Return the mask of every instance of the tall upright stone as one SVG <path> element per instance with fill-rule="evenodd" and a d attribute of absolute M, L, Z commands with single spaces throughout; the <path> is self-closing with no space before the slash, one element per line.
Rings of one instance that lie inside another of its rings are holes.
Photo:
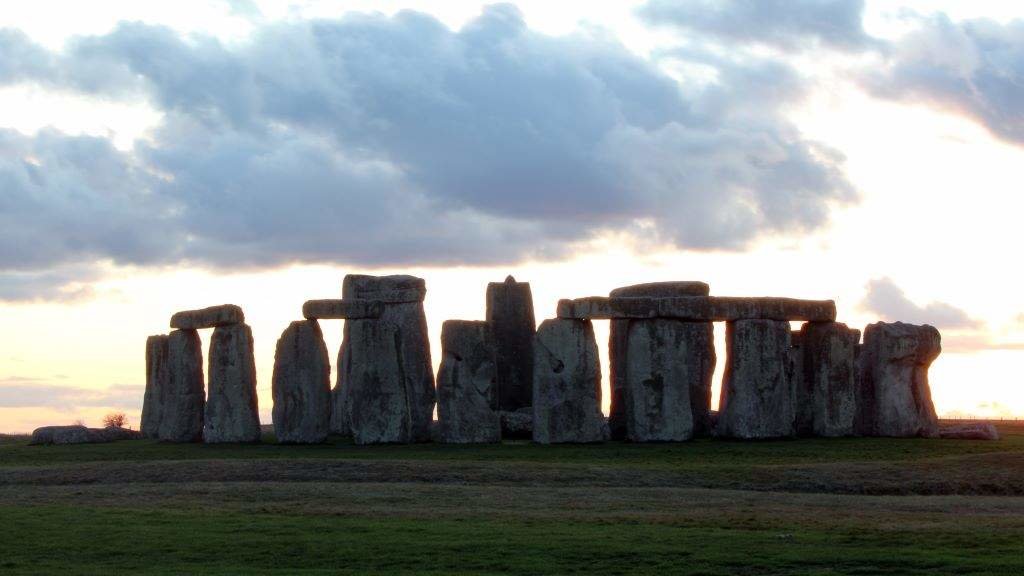
<path fill-rule="evenodd" d="M 626 377 L 628 362 L 628 339 L 629 327 L 634 320 L 626 319 L 612 319 L 610 323 L 609 354 L 611 404 L 608 422 L 612 439 L 625 439 L 627 435 L 626 416 Z M 701 370 L 686 370 L 693 378 L 686 383 L 690 390 L 690 403 L 695 434 L 702 435 L 710 432 L 708 424 L 711 394 L 711 385 L 716 359 L 712 336 L 702 345 L 694 341 L 675 359 L 679 362 L 711 370 L 705 376 Z M 709 287 L 705 282 L 679 281 L 641 284 L 611 290 L 610 297 L 631 297 L 664 298 L 709 295 Z M 712 323 L 698 322 L 687 331 L 695 338 L 705 330 L 713 336 Z M 654 358 L 647 358 L 644 363 L 649 364 Z M 663 354 L 662 361 L 669 360 Z"/>
<path fill-rule="evenodd" d="M 397 443 L 429 441 L 436 399 L 428 333 L 423 305 L 426 289 L 424 279 L 406 275 L 386 276 L 346 275 L 343 285 L 343 299 L 357 299 L 383 303 L 383 308 L 378 319 L 346 320 L 343 341 L 339 356 L 338 382 L 333 395 L 332 431 L 343 434 L 350 434 L 357 443 Z"/>
<path fill-rule="evenodd" d="M 794 348 L 799 341 L 800 355 L 794 371 L 797 403 L 796 431 L 798 435 L 830 437 L 848 436 L 854 434 L 854 422 L 856 414 L 856 350 L 860 337 L 860 332 L 849 328 L 844 324 L 832 322 L 809 322 L 804 324 L 794 340 Z"/>
<path fill-rule="evenodd" d="M 495 408 L 497 387 L 496 382 L 495 351 L 489 327 L 486 322 L 450 320 L 443 323 L 441 338 L 442 344 L 442 358 L 437 380 L 439 437 L 443 443 L 492 443 L 501 441 L 501 425 L 499 413 Z"/>
<path fill-rule="evenodd" d="M 486 295 L 486 319 L 491 330 L 496 352 L 498 397 L 497 402 L 499 410 L 512 412 L 532 405 L 533 362 L 534 358 L 532 347 L 536 326 L 531 286 L 526 282 L 517 282 L 510 274 L 503 283 L 488 283 Z"/>
<path fill-rule="evenodd" d="M 859 363 L 859 381 L 857 387 L 857 408 L 856 429 L 858 434 L 870 436 L 910 437 L 915 436 L 936 437 L 938 433 L 938 420 L 932 400 L 927 370 L 941 352 L 941 338 L 938 330 L 931 326 L 879 322 L 866 327 Z"/>
<path fill-rule="evenodd" d="M 159 431 L 163 413 L 163 395 L 167 393 L 170 376 L 169 370 L 168 345 L 169 337 L 165 335 L 155 335 L 147 338 L 146 345 L 146 382 L 140 427 L 141 432 L 145 437 L 154 439 L 159 437 Z"/>
<path fill-rule="evenodd" d="M 599 442 L 607 439 L 608 430 L 601 411 L 601 372 L 597 346 L 592 324 L 586 320 L 552 319 L 543 322 L 536 333 L 534 346 L 533 441 L 542 444 Z"/>
<path fill-rule="evenodd" d="M 292 444 L 311 444 L 323 442 L 328 437 L 331 411 L 330 398 L 330 366 L 328 353 L 319 324 L 316 320 L 293 321 L 277 341 L 272 386 L 274 403 L 272 415 L 275 433 L 278 442 Z"/>
<path fill-rule="evenodd" d="M 788 437 L 795 433 L 795 388 L 792 373 L 790 326 L 788 322 L 775 320 L 739 320 L 727 323 L 727 357 L 721 393 L 717 433 L 721 437 L 745 439 L 756 439 Z"/>
<path fill-rule="evenodd" d="M 161 414 L 158 438 L 163 441 L 184 443 L 202 441 L 205 399 L 202 347 L 197 330 L 181 329 L 172 331 L 168 338 L 168 383 L 161 399 Z"/>
<path fill-rule="evenodd" d="M 252 335 L 251 329 L 247 324 L 220 325 L 214 329 L 210 343 L 208 366 L 208 396 L 205 410 L 204 443 L 238 443 L 259 442 L 261 434 L 256 388 L 257 384 Z"/>

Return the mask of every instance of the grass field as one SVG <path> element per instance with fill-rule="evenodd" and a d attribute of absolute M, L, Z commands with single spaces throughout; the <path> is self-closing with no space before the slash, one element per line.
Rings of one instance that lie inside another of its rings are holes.
<path fill-rule="evenodd" d="M 251 446 L 162 445 L 148 440 L 89 446 L 28 447 L 24 437 L 0 437 L 0 574 L 70 573 L 93 574 L 347 574 L 351 573 L 498 574 L 1024 574 L 1024 426 L 1003 426 L 999 442 L 875 439 L 804 440 L 746 443 L 703 440 L 674 445 L 535 446 L 528 443 L 467 447 L 433 445 L 358 447 L 342 442 L 306 447 L 266 444 Z"/>

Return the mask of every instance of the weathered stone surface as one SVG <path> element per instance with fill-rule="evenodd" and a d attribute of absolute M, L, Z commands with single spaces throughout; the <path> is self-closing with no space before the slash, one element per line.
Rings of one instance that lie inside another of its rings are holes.
<path fill-rule="evenodd" d="M 146 381 L 140 427 L 142 434 L 149 438 L 158 438 L 160 425 L 162 417 L 162 399 L 169 384 L 168 345 L 169 336 L 165 335 L 155 335 L 147 338 L 146 347 Z"/>
<path fill-rule="evenodd" d="M 197 442 L 202 440 L 205 400 L 202 345 L 196 330 L 180 329 L 171 332 L 168 339 L 168 384 L 161 400 L 162 414 L 158 436 L 161 441 L 176 442 Z"/>
<path fill-rule="evenodd" d="M 324 299 L 326 300 L 311 300 L 304 303 L 303 308 L 303 316 L 307 319 L 356 319 L 377 318 L 381 315 L 384 304 L 378 301 L 366 300 Z"/>
<path fill-rule="evenodd" d="M 521 409 L 514 411 L 500 411 L 501 433 L 503 439 L 516 439 L 521 440 L 528 439 L 532 439 L 533 425 L 533 409 L 530 407 Z"/>
<path fill-rule="evenodd" d="M 437 380 L 439 436 L 442 443 L 492 443 L 501 441 L 500 417 L 495 409 L 497 402 L 495 352 L 489 326 L 484 322 L 449 320 L 442 325 L 442 357 Z"/>
<path fill-rule="evenodd" d="M 625 394 L 628 339 L 627 335 L 631 319 L 613 319 L 610 323 L 609 348 L 610 388 L 611 397 L 610 414 L 608 419 L 611 438 L 617 440 L 626 439 L 626 421 Z M 641 284 L 614 289 L 610 293 L 611 297 L 657 298 L 699 296 L 707 296 L 710 291 L 708 284 L 695 281 L 672 281 Z M 701 435 L 709 433 L 706 410 L 701 411 L 703 406 L 710 406 L 710 386 L 701 393 L 703 394 L 691 399 L 694 410 L 694 434 Z M 712 341 L 710 348 L 712 363 L 714 362 L 714 350 Z"/>
<path fill-rule="evenodd" d="M 251 328 L 245 324 L 215 327 L 210 343 L 208 370 L 208 396 L 205 409 L 204 432 L 204 443 L 228 443 L 259 442 L 261 434 L 256 388 L 257 382 Z"/>
<path fill-rule="evenodd" d="M 792 364 L 790 357 L 791 336 L 788 322 L 773 320 L 739 320 L 727 324 L 727 358 L 721 393 L 717 434 L 722 437 L 746 439 L 778 438 L 792 436 L 795 431 L 795 387 L 791 376 Z"/>
<path fill-rule="evenodd" d="M 716 360 L 713 344 L 713 329 L 710 323 L 695 323 L 669 319 L 629 320 L 627 336 L 625 391 L 625 421 L 628 441 L 640 442 L 684 441 L 693 437 L 698 419 L 702 427 L 706 426 L 710 407 L 710 390 Z"/>
<path fill-rule="evenodd" d="M 607 425 L 601 412 L 600 365 L 597 346 L 592 326 L 589 321 L 560 319 L 545 320 L 538 329 L 534 342 L 533 440 L 540 444 L 601 442 L 608 437 Z"/>
<path fill-rule="evenodd" d="M 408 275 L 375 276 L 349 274 L 343 279 L 343 299 L 363 299 L 392 304 L 423 302 L 425 298 L 426 288 L 424 279 Z"/>
<path fill-rule="evenodd" d="M 630 319 L 673 318 L 692 321 L 732 321 L 746 319 L 761 319 L 807 321 L 834 321 L 836 316 L 835 302 L 831 301 L 820 301 L 765 297 L 692 297 L 662 298 L 619 297 L 614 298 L 594 297 L 559 301 L 557 313 L 559 318 L 572 319 Z"/>
<path fill-rule="evenodd" d="M 504 282 L 488 284 L 486 296 L 486 318 L 492 331 L 496 353 L 498 396 L 498 405 L 501 410 L 511 411 L 532 405 L 533 355 L 532 345 L 536 328 L 532 292 L 529 282 L 516 282 L 512 276 L 508 276 Z"/>
<path fill-rule="evenodd" d="M 293 321 L 277 341 L 272 387 L 274 403 L 272 415 L 276 437 L 279 443 L 300 444 L 311 444 L 323 442 L 328 437 L 330 420 L 330 370 L 329 357 L 319 324 L 316 320 Z"/>
<path fill-rule="evenodd" d="M 1000 440 L 999 432 L 993 424 L 986 422 L 973 422 L 969 423 L 964 423 L 939 426 L 939 434 L 941 438 L 946 439 L 981 440 Z"/>
<path fill-rule="evenodd" d="M 225 304 L 202 309 L 177 312 L 172 317 L 170 323 L 171 328 L 193 330 L 238 324 L 245 322 L 244 313 L 238 305 Z"/>
<path fill-rule="evenodd" d="M 931 396 L 927 370 L 941 352 L 941 336 L 933 326 L 878 322 L 866 327 L 859 363 L 859 381 L 857 387 L 857 414 L 856 429 L 858 434 L 869 436 L 909 437 L 916 436 L 934 437 L 938 435 L 938 422 Z"/>
<path fill-rule="evenodd" d="M 102 428 L 88 428 L 78 425 L 70 426 L 50 426 L 38 428 L 33 431 L 29 445 L 58 445 L 96 443 L 104 443 L 132 439 L 139 439 L 144 436 L 141 432 L 118 427 Z"/>
<path fill-rule="evenodd" d="M 430 430 L 436 399 L 427 326 L 422 301 L 393 302 L 385 301 L 385 305 L 379 318 L 375 320 L 350 320 L 345 323 L 343 343 L 339 355 L 338 383 L 334 395 L 332 429 L 341 434 L 350 434 L 357 443 L 425 442 L 430 440 Z M 358 298 L 374 300 L 382 295 L 386 296 L 398 290 L 412 290 L 426 293 L 424 280 L 410 276 L 379 276 L 348 275 L 343 283 L 343 299 Z"/>
<path fill-rule="evenodd" d="M 860 337 L 859 330 L 849 329 L 845 324 L 830 322 L 811 322 L 803 325 L 792 346 L 799 350 L 799 358 L 795 364 L 793 374 L 797 397 L 796 431 L 798 435 L 832 437 L 853 435 L 856 412 L 856 350 Z"/>

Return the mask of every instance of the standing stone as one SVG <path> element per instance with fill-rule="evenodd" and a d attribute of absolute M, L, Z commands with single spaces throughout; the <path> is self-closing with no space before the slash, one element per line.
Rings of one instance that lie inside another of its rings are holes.
<path fill-rule="evenodd" d="M 330 369 L 329 358 L 320 327 L 316 320 L 293 321 L 277 341 L 272 387 L 274 403 L 272 414 L 276 438 L 279 443 L 300 444 L 322 443 L 328 437 L 330 418 Z"/>
<path fill-rule="evenodd" d="M 208 443 L 228 443 L 259 442 L 261 435 L 256 388 L 257 382 L 251 329 L 246 323 L 215 327 L 210 343 L 208 373 L 208 397 L 205 412 L 204 441 Z"/>
<path fill-rule="evenodd" d="M 941 336 L 933 326 L 878 322 L 868 326 L 865 331 L 859 366 L 860 381 L 857 387 L 857 432 L 862 435 L 873 436 L 908 437 L 917 436 L 934 437 L 938 436 L 938 421 L 932 400 L 928 377 L 928 368 L 941 352 Z"/>
<path fill-rule="evenodd" d="M 607 439 L 608 429 L 601 412 L 600 365 L 597 346 L 592 325 L 588 320 L 551 319 L 543 322 L 537 332 L 534 345 L 533 441 L 542 444 L 599 442 Z"/>
<path fill-rule="evenodd" d="M 844 324 L 832 322 L 810 322 L 803 325 L 794 342 L 794 348 L 799 343 L 801 350 L 799 361 L 795 366 L 794 377 L 797 394 L 797 434 L 830 437 L 848 436 L 854 434 L 854 422 L 856 414 L 856 350 L 860 337 L 860 331 L 850 329 Z"/>
<path fill-rule="evenodd" d="M 423 304 L 426 289 L 424 279 L 404 275 L 379 277 L 360 275 L 346 275 L 343 285 L 343 299 L 358 299 L 382 302 L 384 306 L 379 319 L 346 320 L 342 345 L 339 355 L 338 382 L 333 395 L 332 431 L 343 434 L 350 434 L 357 443 L 429 442 L 436 399 L 428 333 Z"/>
<path fill-rule="evenodd" d="M 693 437 L 699 419 L 702 426 L 707 426 L 709 396 L 715 361 L 713 346 L 713 329 L 710 323 L 687 322 L 669 319 L 629 321 L 627 336 L 627 358 L 624 397 L 626 408 L 625 426 L 628 440 L 638 442 L 684 441 Z"/>
<path fill-rule="evenodd" d="M 501 424 L 499 414 L 494 408 L 496 401 L 496 380 L 495 353 L 488 324 L 484 322 L 450 320 L 443 323 L 441 339 L 443 354 L 437 380 L 438 408 L 440 441 L 447 443 L 492 443 L 501 441 Z"/>
<path fill-rule="evenodd" d="M 611 439 L 621 440 L 627 437 L 625 400 L 628 339 L 627 335 L 632 319 L 614 319 L 610 321 L 609 354 L 611 402 L 609 420 Z M 706 379 L 695 379 L 690 382 L 691 398 L 695 434 L 701 435 L 709 433 L 708 414 L 710 409 L 711 383 L 716 361 L 713 339 L 708 339 L 706 349 L 697 350 L 695 346 L 688 351 L 697 353 L 693 358 L 680 357 L 681 361 L 698 363 L 710 359 L 710 373 Z M 636 297 L 659 298 L 709 295 L 709 287 L 705 282 L 680 281 L 640 284 L 611 290 L 610 297 Z M 695 323 L 701 326 L 705 325 L 712 331 L 712 323 Z"/>
<path fill-rule="evenodd" d="M 531 286 L 526 282 L 518 282 L 509 275 L 503 283 L 488 283 L 486 295 L 486 318 L 493 335 L 496 354 L 498 397 L 498 408 L 503 411 L 515 411 L 532 405 L 533 363 L 534 359 L 532 347 L 536 327 Z"/>
<path fill-rule="evenodd" d="M 778 438 L 792 436 L 795 432 L 795 388 L 791 373 L 793 368 L 790 356 L 791 336 L 788 322 L 775 320 L 740 320 L 727 323 L 727 358 L 721 393 L 717 432 L 719 436 L 744 439 Z"/>
<path fill-rule="evenodd" d="M 205 402 L 203 364 L 201 341 L 197 330 L 173 330 L 168 337 L 168 367 L 169 379 L 160 403 L 162 407 L 158 437 L 161 441 L 176 442 L 197 442 L 202 440 Z"/>
<path fill-rule="evenodd" d="M 162 404 L 163 397 L 169 385 L 168 345 L 169 337 L 165 335 L 155 335 L 147 338 L 146 345 L 146 382 L 140 427 L 142 434 L 147 438 L 158 438 L 163 409 Z"/>

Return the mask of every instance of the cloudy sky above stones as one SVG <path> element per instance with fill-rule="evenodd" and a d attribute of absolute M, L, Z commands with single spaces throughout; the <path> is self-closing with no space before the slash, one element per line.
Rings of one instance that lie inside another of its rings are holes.
<path fill-rule="evenodd" d="M 1009 1 L 657 0 L 609 3 L 532 1 L 489 5 L 479 2 L 187 2 L 182 6 L 112 0 L 82 6 L 72 2 L 7 3 L 0 7 L 0 303 L 9 310 L 51 306 L 82 307 L 132 298 L 103 288 L 110 277 L 181 270 L 227 270 L 258 275 L 301 265 L 372 269 L 544 266 L 604 255 L 610 245 L 637 261 L 652 253 L 685 255 L 707 266 L 807 263 L 858 258 L 846 237 L 864 236 L 863 253 L 878 262 L 834 275 L 852 290 L 840 308 L 860 317 L 930 322 L 951 333 L 953 351 L 1011 350 L 1024 338 L 1023 303 L 993 296 L 1007 311 L 998 319 L 961 284 L 918 271 L 943 262 L 967 276 L 984 273 L 977 259 L 958 253 L 957 243 L 981 259 L 1008 249 L 990 242 L 1013 206 L 991 206 L 968 226 L 944 219 L 971 214 L 955 202 L 993 202 L 979 193 L 1004 174 L 982 166 L 923 193 L 932 146 L 959 139 L 971 155 L 1007 166 L 1024 159 L 1024 24 Z M 0 406 L 33 376 L 0 360 Z M 790 284 L 765 279 L 762 284 L 795 295 L 812 286 L 829 298 L 835 285 L 787 274 Z M 920 138 L 888 132 L 884 114 L 922 126 Z M 722 274 L 727 287 L 741 293 L 762 293 L 760 282 Z M 908 158 L 863 157 L 898 140 Z M 135 380 L 111 377 L 108 385 L 134 391 Z M 676 277 L 664 262 L 647 275 Z M 1009 291 L 1020 278 L 991 278 Z M 925 224 L 943 221 L 945 234 Z"/>

